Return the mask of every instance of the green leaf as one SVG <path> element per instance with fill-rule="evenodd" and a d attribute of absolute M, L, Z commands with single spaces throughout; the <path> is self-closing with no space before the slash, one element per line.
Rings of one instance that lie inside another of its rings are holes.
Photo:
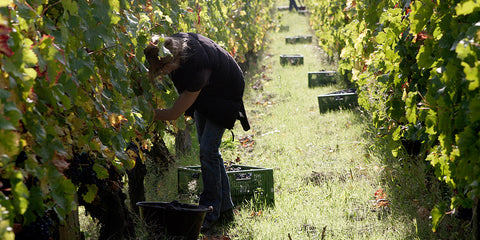
<path fill-rule="evenodd" d="M 375 39 L 378 44 L 382 44 L 386 42 L 387 38 L 387 36 L 385 32 L 379 32 L 375 38 Z"/>
<path fill-rule="evenodd" d="M 432 16 L 433 12 L 434 4 L 432 1 L 428 0 L 424 1 L 416 1 L 411 5 L 412 11 L 410 14 L 411 22 L 411 29 L 414 34 L 417 34 L 423 30 L 429 21 Z"/>
<path fill-rule="evenodd" d="M 480 63 L 478 62 L 476 62 L 474 67 L 470 67 L 469 63 L 463 62 L 461 64 L 464 68 L 464 72 L 467 80 L 469 81 L 469 85 L 468 89 L 471 91 L 473 91 L 477 89 L 480 85 Z"/>
<path fill-rule="evenodd" d="M 69 13 L 71 15 L 78 15 L 78 6 L 76 2 L 71 0 L 62 0 L 62 2 L 61 2 L 65 11 Z"/>
<path fill-rule="evenodd" d="M 108 170 L 104 168 L 104 167 L 99 164 L 95 163 L 93 167 L 93 171 L 94 170 L 96 174 L 98 179 L 107 179 L 109 177 Z"/>
<path fill-rule="evenodd" d="M 456 13 L 458 15 L 467 15 L 480 10 L 480 1 L 476 0 L 467 0 L 460 3 L 455 7 Z"/>
<path fill-rule="evenodd" d="M 12 158 L 16 156 L 20 150 L 19 146 L 20 134 L 16 131 L 0 131 L 0 154 L 1 152 L 4 158 L 5 155 L 11 158 Z"/>
<path fill-rule="evenodd" d="M 457 57 L 462 60 L 464 60 L 470 56 L 474 55 L 475 53 L 471 47 L 471 46 L 470 42 L 466 39 L 462 39 L 464 40 L 459 41 L 455 48 L 455 52 L 457 53 Z"/>
<path fill-rule="evenodd" d="M 445 211 L 446 207 L 445 204 L 441 204 L 434 207 L 431 212 L 432 220 L 432 231 L 435 232 L 440 222 L 445 215 Z"/>
<path fill-rule="evenodd" d="M 403 133 L 402 128 L 404 127 L 401 125 L 399 125 L 392 134 L 392 139 L 395 141 L 401 140 L 399 139 L 402 137 Z"/>
<path fill-rule="evenodd" d="M 9 97 L 10 99 L 11 93 L 5 90 L 1 89 L 0 90 L 0 99 L 4 101 L 8 99 Z"/>
<path fill-rule="evenodd" d="M 16 130 L 16 129 L 12 123 L 3 116 L 0 116 L 0 130 Z"/>
<path fill-rule="evenodd" d="M 469 100 L 469 106 L 471 122 L 475 122 L 480 121 L 480 96 L 478 96 Z"/>
<path fill-rule="evenodd" d="M 417 104 L 416 100 L 417 92 L 408 92 L 407 97 L 405 101 L 406 107 L 405 115 L 408 121 L 415 124 L 417 121 L 417 108 L 416 104 Z"/>
<path fill-rule="evenodd" d="M 437 118 L 436 112 L 430 109 L 425 119 L 426 131 L 425 131 L 427 134 L 434 135 L 437 133 L 436 128 L 438 119 Z"/>
<path fill-rule="evenodd" d="M 425 44 L 421 46 L 416 57 L 418 65 L 421 68 L 430 68 L 433 64 L 435 61 L 435 60 L 432 55 L 432 44 Z"/>
<path fill-rule="evenodd" d="M 56 168 L 53 164 L 50 164 L 47 169 L 48 173 L 49 188 L 52 197 L 55 203 L 55 210 L 58 214 L 59 218 L 62 219 L 74 208 L 76 204 L 74 200 L 74 196 L 76 192 L 76 188 L 74 184 L 70 180 L 65 178 Z"/>
<path fill-rule="evenodd" d="M 24 73 L 23 78 L 24 81 L 32 83 L 35 79 L 37 76 L 37 71 L 36 73 L 35 69 L 31 68 L 25 68 L 24 71 L 25 75 Z"/>
<path fill-rule="evenodd" d="M 82 194 L 83 199 L 88 203 L 92 203 L 95 199 L 96 196 L 98 192 L 98 187 L 96 185 L 92 184 L 88 184 L 87 186 L 88 190 L 86 193 Z"/>
<path fill-rule="evenodd" d="M 22 60 L 26 65 L 31 67 L 35 66 L 38 62 L 38 60 L 37 56 L 34 51 L 30 48 L 23 48 L 21 53 L 23 58 Z"/>
<path fill-rule="evenodd" d="M 21 112 L 13 102 L 8 102 L 4 104 L 4 116 L 8 118 L 11 123 L 16 127 L 17 124 L 18 126 L 18 122 L 22 116 L 22 114 Z"/>
<path fill-rule="evenodd" d="M 28 202 L 29 192 L 27 186 L 24 184 L 23 179 L 24 181 L 23 176 L 21 172 L 17 171 L 11 174 L 13 175 L 10 177 L 11 189 L 12 187 L 13 200 L 16 206 L 17 211 L 21 214 L 24 214 L 28 207 Z"/>
<path fill-rule="evenodd" d="M 107 2 L 111 5 L 110 6 L 111 11 L 109 11 L 109 12 L 111 19 L 111 24 L 117 24 L 121 19 L 121 18 L 118 14 L 120 10 L 120 5 L 119 0 L 111 0 Z"/>

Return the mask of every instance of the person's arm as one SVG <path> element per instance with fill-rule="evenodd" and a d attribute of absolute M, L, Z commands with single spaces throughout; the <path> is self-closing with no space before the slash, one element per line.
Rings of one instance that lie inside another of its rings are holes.
<path fill-rule="evenodd" d="M 155 109 L 155 115 L 154 119 L 157 120 L 175 120 L 177 119 L 194 103 L 200 92 L 200 91 L 195 92 L 183 91 L 179 96 L 172 107 L 167 109 Z"/>
<path fill-rule="evenodd" d="M 198 74 L 199 81 L 196 81 L 201 84 L 193 88 L 196 89 L 201 89 L 194 92 L 186 90 L 183 91 L 179 96 L 172 107 L 167 109 L 155 109 L 155 113 L 154 118 L 156 120 L 175 120 L 179 117 L 194 103 L 200 92 L 207 82 L 211 75 L 211 69 L 202 69 Z"/>

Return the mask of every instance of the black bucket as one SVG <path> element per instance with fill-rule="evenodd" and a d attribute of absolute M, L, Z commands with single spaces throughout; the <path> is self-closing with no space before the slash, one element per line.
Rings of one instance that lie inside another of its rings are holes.
<path fill-rule="evenodd" d="M 140 216 L 146 227 L 150 239 L 184 239 L 189 240 L 198 238 L 203 221 L 207 212 L 211 211 L 211 208 L 200 205 L 196 205 L 177 202 L 176 200 L 172 202 L 137 202 L 136 205 L 139 206 Z"/>

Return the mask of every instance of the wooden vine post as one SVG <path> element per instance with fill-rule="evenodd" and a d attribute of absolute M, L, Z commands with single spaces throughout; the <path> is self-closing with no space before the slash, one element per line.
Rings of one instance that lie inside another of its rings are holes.
<path fill-rule="evenodd" d="M 59 225 L 59 240 L 78 240 L 82 239 L 81 236 L 80 228 L 79 217 L 78 207 L 73 210 L 66 216 L 65 221 L 64 223 Z M 78 202 L 78 197 L 76 193 L 75 196 L 75 201 Z"/>

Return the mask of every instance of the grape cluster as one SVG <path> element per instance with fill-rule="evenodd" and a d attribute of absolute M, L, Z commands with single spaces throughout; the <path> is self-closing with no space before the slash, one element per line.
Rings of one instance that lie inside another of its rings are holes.
<path fill-rule="evenodd" d="M 54 224 L 52 220 L 48 215 L 45 215 L 41 217 L 37 217 L 37 219 L 33 222 L 27 225 L 22 227 L 22 232 L 16 235 L 16 240 L 28 240 L 32 239 L 39 240 L 48 240 L 52 239 L 52 236 Z"/>
<path fill-rule="evenodd" d="M 65 172 L 65 174 L 78 188 L 77 192 L 80 197 L 88 192 L 88 185 L 95 185 L 99 188 L 99 192 L 105 189 L 105 181 L 97 178 L 97 175 L 93 168 L 95 162 L 91 156 L 87 153 L 83 153 L 79 154 L 75 154 L 68 168 Z M 84 205 L 86 204 L 81 197 L 79 200 L 80 205 Z"/>
<path fill-rule="evenodd" d="M 83 153 L 79 154 L 75 154 L 68 168 L 65 172 L 66 176 L 76 185 L 85 184 L 94 184 L 97 182 L 97 178 L 96 173 L 93 169 L 94 161 L 87 153 Z"/>

